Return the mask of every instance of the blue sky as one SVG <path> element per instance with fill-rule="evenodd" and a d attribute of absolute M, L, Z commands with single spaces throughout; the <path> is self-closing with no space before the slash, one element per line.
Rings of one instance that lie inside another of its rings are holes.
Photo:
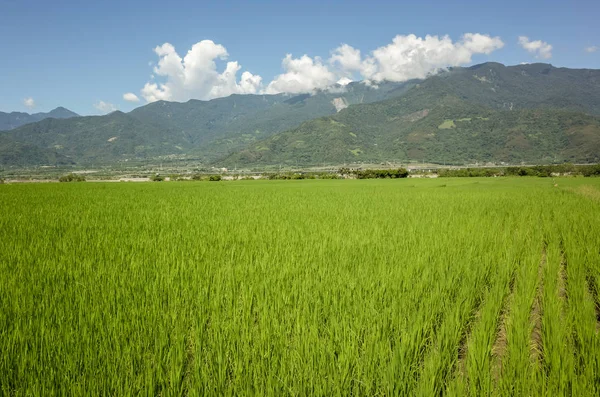
<path fill-rule="evenodd" d="M 127 111 L 154 99 L 185 100 L 190 98 L 207 99 L 232 93 L 265 92 L 298 92 L 322 87 L 343 77 L 354 79 L 401 79 L 449 64 L 466 65 L 488 61 L 516 64 L 523 62 L 549 62 L 556 66 L 579 68 L 600 68 L 600 39 L 600 1 L 503 1 L 488 5 L 480 1 L 437 1 L 404 3 L 397 1 L 305 1 L 301 2 L 265 1 L 174 2 L 110 0 L 95 2 L 66 1 L 0 0 L 0 111 L 47 111 L 61 105 L 81 114 L 101 114 L 116 108 Z M 347 56 L 361 54 L 353 62 L 332 62 L 332 53 L 344 43 L 349 45 Z M 182 59 L 193 45 L 204 40 L 212 40 L 198 47 L 187 65 L 171 63 L 179 55 Z M 157 73 L 153 70 L 160 58 L 155 48 L 166 43 L 173 45 L 162 49 L 165 64 Z M 231 69 L 239 68 L 233 79 L 223 82 L 228 62 L 235 62 Z M 140 102 L 129 102 L 122 97 L 126 93 L 134 93 Z M 418 60 L 404 58 L 414 53 L 423 54 Z M 464 33 L 477 33 L 475 38 L 464 40 Z M 439 40 L 425 40 L 426 35 L 437 35 Z M 438 52 L 450 44 L 455 51 Z M 281 66 L 286 54 L 292 54 L 285 66 Z M 390 45 L 396 35 L 401 37 L 394 47 Z M 25 98 L 32 98 L 30 107 L 25 105 Z M 380 48 L 379 59 L 371 52 Z M 147 83 L 157 85 L 141 91 Z M 205 54 L 212 51 L 218 55 L 213 58 Z M 520 35 L 528 38 L 519 44 Z M 463 54 L 457 59 L 451 52 Z M 446 34 L 451 42 L 441 40 Z M 252 73 L 243 78 L 244 70 Z"/>

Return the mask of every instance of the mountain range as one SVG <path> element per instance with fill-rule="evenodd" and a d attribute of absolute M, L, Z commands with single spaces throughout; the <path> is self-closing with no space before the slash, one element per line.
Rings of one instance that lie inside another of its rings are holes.
<path fill-rule="evenodd" d="M 79 115 L 63 107 L 58 107 L 47 113 L 38 113 L 30 114 L 22 112 L 12 112 L 10 113 L 0 112 L 0 131 L 13 129 L 29 123 L 37 122 L 47 118 L 66 119 L 79 116 Z"/>
<path fill-rule="evenodd" d="M 125 113 L 119 111 L 103 116 L 78 117 L 66 119 L 49 118 L 0 133 L 0 164 L 9 165 L 113 163 L 117 162 L 156 159 L 185 159 L 226 166 L 264 166 L 277 164 L 300 165 L 423 161 L 453 164 L 472 162 L 596 162 L 600 156 L 600 70 L 556 68 L 546 63 L 506 66 L 496 63 L 487 63 L 466 68 L 451 68 L 424 79 L 399 83 L 383 82 L 376 85 L 357 82 L 304 95 L 238 95 L 206 101 L 191 100 L 184 103 L 158 101 Z"/>
<path fill-rule="evenodd" d="M 600 154 L 600 71 L 557 68 L 544 64 L 523 65 L 507 67 L 494 62 L 467 68 L 457 68 L 428 78 L 401 96 L 375 103 L 351 107 L 336 115 L 314 119 L 292 129 L 255 143 L 223 160 L 223 165 L 248 165 L 297 164 L 308 165 L 354 163 L 405 162 L 413 160 L 445 164 L 463 164 L 467 162 L 548 163 L 559 161 L 580 162 L 598 162 Z"/>
<path fill-rule="evenodd" d="M 209 101 L 190 100 L 184 103 L 158 101 L 138 108 L 128 113 L 116 111 L 104 116 L 91 116 L 68 119 L 47 119 L 8 131 L 0 132 L 5 142 L 0 141 L 0 164 L 10 165 L 41 164 L 107 164 L 124 161 L 144 161 L 150 159 L 193 159 L 209 163 L 251 143 L 296 126 L 315 117 L 333 114 L 349 105 L 373 102 L 403 94 L 416 83 L 410 81 L 403 83 L 386 83 L 375 89 L 360 83 L 352 83 L 344 87 L 336 85 L 325 91 L 293 96 L 283 94 L 275 95 L 234 95 Z M 45 155 L 38 152 L 32 155 L 22 148 L 22 144 L 37 145 Z M 5 150 L 9 143 L 20 150 L 20 155 L 15 156 L 12 150 Z"/>

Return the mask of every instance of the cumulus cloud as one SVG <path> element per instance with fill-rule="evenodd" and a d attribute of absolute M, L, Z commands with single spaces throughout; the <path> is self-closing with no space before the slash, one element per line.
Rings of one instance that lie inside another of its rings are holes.
<path fill-rule="evenodd" d="M 551 52 L 553 47 L 549 44 L 540 40 L 530 41 L 528 37 L 524 36 L 519 36 L 518 41 L 519 45 L 532 54 L 537 58 L 548 59 L 552 57 L 552 53 Z"/>
<path fill-rule="evenodd" d="M 360 50 L 354 48 L 347 44 L 342 44 L 341 46 L 333 50 L 329 59 L 329 63 L 335 67 L 339 67 L 342 71 L 358 71 L 362 69 L 362 63 L 361 54 Z"/>
<path fill-rule="evenodd" d="M 307 55 L 297 58 L 293 58 L 291 54 L 287 54 L 282 62 L 282 66 L 285 72 L 277 76 L 267 87 L 265 91 L 267 94 L 286 93 L 303 93 L 310 92 L 316 89 L 324 89 L 330 86 L 336 82 L 338 78 L 322 61 L 319 57 L 312 58 Z"/>
<path fill-rule="evenodd" d="M 341 77 L 337 82 L 337 84 L 341 86 L 345 86 L 353 82 L 353 80 L 347 77 Z"/>
<path fill-rule="evenodd" d="M 113 104 L 102 101 L 99 101 L 93 105 L 96 109 L 103 113 L 110 113 L 117 110 L 117 107 Z"/>
<path fill-rule="evenodd" d="M 35 107 L 35 102 L 33 98 L 32 97 L 28 97 L 23 100 L 23 104 L 28 108 L 31 109 Z"/>
<path fill-rule="evenodd" d="M 592 53 L 596 52 L 599 48 L 598 46 L 590 46 L 583 49 L 588 53 Z"/>
<path fill-rule="evenodd" d="M 123 98 L 125 101 L 132 102 L 139 102 L 139 97 L 135 94 L 130 92 L 128 93 L 123 94 Z"/>
<path fill-rule="evenodd" d="M 505 46 L 500 38 L 478 33 L 466 33 L 458 41 L 454 41 L 448 36 L 432 36 L 418 37 L 414 34 L 396 36 L 390 44 L 378 48 L 364 55 L 357 49 L 347 44 L 342 44 L 331 51 L 329 59 L 325 60 L 305 54 L 296 58 L 291 54 L 287 54 L 282 61 L 283 72 L 263 86 L 262 77 L 245 71 L 238 77 L 243 67 L 236 61 L 229 61 L 222 67 L 218 67 L 217 62 L 227 60 L 229 54 L 223 46 L 210 40 L 204 40 L 193 45 L 183 58 L 169 42 L 153 49 L 159 59 L 153 66 L 151 78 L 140 91 L 143 98 L 149 102 L 160 100 L 184 101 L 190 99 L 209 99 L 236 94 L 246 94 L 309 93 L 317 90 L 334 88 L 339 89 L 360 76 L 369 86 L 376 87 L 378 82 L 386 80 L 400 82 L 416 78 L 424 78 L 428 75 L 449 66 L 469 65 L 474 54 L 488 54 Z M 123 99 L 134 101 L 135 93 L 126 93 Z"/>
<path fill-rule="evenodd" d="M 425 78 L 428 74 L 449 66 L 458 66 L 470 63 L 474 54 L 488 54 L 505 46 L 500 38 L 476 33 L 465 33 L 460 40 L 455 42 L 447 35 L 442 37 L 428 35 L 423 38 L 413 34 L 407 35 L 397 35 L 390 44 L 375 49 L 371 54 L 361 61 L 360 66 L 353 62 L 353 70 L 359 71 L 364 78 L 377 82 L 385 80 L 399 82 L 417 78 Z M 350 50 L 340 47 L 334 54 L 342 53 L 349 54 Z"/>
<path fill-rule="evenodd" d="M 149 102 L 160 100 L 167 100 L 184 101 L 190 99 L 210 99 L 230 95 L 235 93 L 242 94 L 253 94 L 258 92 L 262 81 L 262 77 L 246 72 L 242 73 L 241 79 L 237 81 L 237 74 L 241 68 L 237 61 L 227 62 L 223 73 L 217 70 L 216 60 L 224 60 L 228 58 L 227 50 L 221 45 L 209 40 L 204 40 L 193 45 L 183 58 L 177 53 L 173 45 L 166 43 L 153 49 L 160 59 L 154 68 L 154 74 L 165 79 L 163 83 L 147 82 L 141 91 L 142 96 Z"/>
<path fill-rule="evenodd" d="M 295 59 L 288 53 L 282 64 L 285 72 L 277 77 L 267 86 L 266 93 L 286 92 L 291 93 L 309 92 L 316 89 L 323 89 L 337 82 L 341 85 L 349 83 L 353 74 L 358 73 L 365 79 L 376 83 L 385 80 L 399 82 L 417 78 L 424 78 L 429 74 L 445 67 L 462 65 L 470 63 L 474 54 L 488 54 L 505 46 L 500 38 L 476 33 L 465 33 L 459 41 L 455 42 L 448 36 L 427 36 L 423 38 L 412 35 L 397 35 L 390 44 L 376 49 L 364 58 L 360 51 L 347 44 L 343 44 L 332 51 L 328 62 L 329 68 L 318 57 L 312 58 L 306 55 Z"/>

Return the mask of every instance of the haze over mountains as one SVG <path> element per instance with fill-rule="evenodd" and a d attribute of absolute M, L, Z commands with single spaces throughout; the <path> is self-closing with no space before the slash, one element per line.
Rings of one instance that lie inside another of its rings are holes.
<path fill-rule="evenodd" d="M 467 68 L 452 68 L 424 80 L 401 83 L 384 82 L 375 87 L 359 82 L 304 95 L 238 95 L 206 101 L 191 100 L 184 103 L 159 101 L 138 108 L 129 113 L 116 112 L 103 116 L 76 117 L 68 119 L 50 118 L 0 132 L 0 164 L 17 166 L 68 163 L 82 165 L 156 159 L 196 159 L 209 164 L 246 166 L 263 166 L 277 164 L 306 165 L 419 160 L 442 163 L 499 162 L 595 162 L 600 156 L 600 70 L 557 68 L 547 64 L 507 66 L 496 63 L 487 63 Z"/>

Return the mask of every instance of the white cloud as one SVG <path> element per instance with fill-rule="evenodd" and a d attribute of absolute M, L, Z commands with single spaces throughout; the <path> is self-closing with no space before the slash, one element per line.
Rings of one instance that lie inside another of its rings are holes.
<path fill-rule="evenodd" d="M 305 55 L 298 59 L 293 59 L 289 53 L 283 61 L 284 74 L 277 76 L 267 87 L 266 93 L 287 92 L 294 93 L 309 92 L 315 89 L 323 89 L 337 81 L 341 86 L 350 82 L 355 73 L 360 73 L 370 86 L 376 88 L 376 83 L 385 80 L 400 82 L 416 78 L 424 78 L 429 74 L 446 67 L 464 65 L 470 63 L 474 54 L 488 54 L 505 46 L 500 38 L 477 33 L 465 33 L 460 41 L 454 42 L 447 36 L 427 36 L 423 38 L 412 35 L 397 35 L 390 44 L 376 49 L 364 58 L 360 51 L 347 44 L 343 44 L 332 51 L 328 62 L 330 69 L 317 57 L 313 59 Z"/>
<path fill-rule="evenodd" d="M 132 102 L 139 102 L 139 99 L 137 95 L 133 93 L 130 92 L 128 93 L 123 94 L 123 98 L 125 101 Z"/>
<path fill-rule="evenodd" d="M 503 48 L 504 44 L 502 40 L 498 36 L 494 37 L 487 35 L 476 33 L 465 33 L 462 38 L 461 42 L 457 43 L 457 46 L 461 46 L 469 51 L 474 54 L 484 54 L 489 55 L 494 51 Z"/>
<path fill-rule="evenodd" d="M 141 89 L 142 96 L 149 102 L 160 100 L 167 100 L 184 101 L 190 99 L 210 99 L 230 95 L 235 93 L 242 94 L 253 94 L 258 92 L 262 81 L 261 77 L 245 71 L 238 83 L 237 78 L 237 73 L 242 67 L 236 62 L 227 62 L 225 69 L 221 74 L 217 69 L 216 60 L 225 60 L 228 56 L 226 49 L 222 45 L 216 44 L 210 40 L 204 40 L 193 45 L 182 59 L 170 43 L 166 43 L 153 49 L 159 58 L 158 64 L 154 67 L 154 74 L 167 80 L 163 83 L 149 82 Z"/>
<path fill-rule="evenodd" d="M 31 109 L 35 107 L 35 102 L 33 98 L 32 97 L 28 97 L 23 100 L 23 104 L 28 108 Z"/>
<path fill-rule="evenodd" d="M 341 86 L 345 86 L 353 82 L 353 80 L 347 77 L 341 77 L 337 82 L 337 84 Z"/>
<path fill-rule="evenodd" d="M 329 63 L 340 68 L 341 70 L 348 71 L 358 71 L 362 69 L 362 63 L 361 54 L 360 50 L 354 48 L 347 44 L 342 44 L 341 46 L 333 50 L 330 58 Z"/>
<path fill-rule="evenodd" d="M 294 59 L 291 54 L 287 54 L 281 63 L 285 73 L 278 75 L 267 87 L 265 91 L 267 94 L 286 93 L 301 93 L 310 92 L 316 89 L 324 89 L 338 81 L 338 77 L 323 64 L 322 60 L 318 57 L 312 58 L 307 55 Z"/>
<path fill-rule="evenodd" d="M 117 107 L 113 104 L 102 101 L 99 101 L 93 105 L 96 109 L 103 113 L 110 113 L 117 110 Z"/>
<path fill-rule="evenodd" d="M 583 49 L 588 53 L 593 53 L 597 51 L 598 51 L 599 47 L 597 46 L 590 46 Z"/>
<path fill-rule="evenodd" d="M 530 41 L 528 37 L 524 36 L 519 36 L 518 43 L 525 49 L 532 54 L 537 58 L 548 59 L 552 57 L 552 53 L 551 52 L 553 47 L 549 44 L 540 40 Z"/>
<path fill-rule="evenodd" d="M 364 78 L 379 81 L 387 80 L 399 82 L 417 78 L 425 78 L 428 74 L 433 73 L 440 69 L 450 66 L 458 66 L 470 63 L 474 54 L 488 54 L 505 46 L 500 38 L 476 33 L 465 33 L 459 41 L 453 42 L 448 35 L 440 37 L 427 35 L 424 39 L 413 34 L 396 36 L 390 44 L 376 49 L 362 61 L 360 72 Z"/>
<path fill-rule="evenodd" d="M 183 58 L 169 42 L 153 49 L 159 59 L 154 65 L 151 77 L 141 90 L 141 97 L 150 102 L 161 100 L 184 101 L 190 99 L 210 99 L 234 94 L 281 93 L 307 93 L 322 89 L 330 89 L 336 82 L 343 86 L 360 76 L 372 87 L 377 87 L 377 83 L 384 80 L 400 82 L 416 78 L 423 78 L 444 68 L 469 64 L 474 54 L 488 54 L 505 46 L 500 38 L 478 33 L 466 33 L 456 43 L 448 36 L 432 36 L 418 37 L 413 34 L 396 36 L 390 44 L 380 47 L 365 55 L 359 50 L 347 44 L 343 44 L 331 51 L 330 58 L 324 61 L 319 57 L 311 57 L 305 54 L 297 59 L 288 53 L 282 61 L 283 72 L 263 87 L 261 76 L 245 71 L 237 78 L 242 66 L 236 61 L 228 61 L 223 68 L 218 67 L 217 62 L 226 60 L 228 56 L 226 48 L 208 39 L 194 44 Z M 127 92 L 126 96 L 135 95 Z"/>

